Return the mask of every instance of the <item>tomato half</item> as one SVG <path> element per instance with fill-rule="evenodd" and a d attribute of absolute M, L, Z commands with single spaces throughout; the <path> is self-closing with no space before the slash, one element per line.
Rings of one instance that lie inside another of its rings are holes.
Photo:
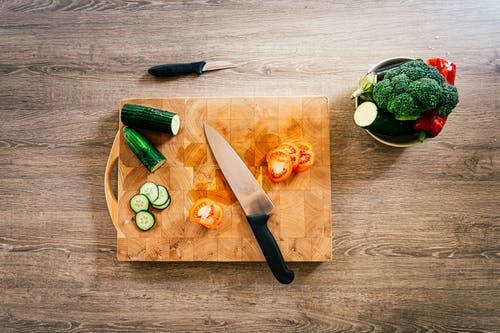
<path fill-rule="evenodd" d="M 288 151 L 282 148 L 274 148 L 267 153 L 266 158 L 268 169 L 268 175 L 271 181 L 276 182 L 280 182 L 284 181 L 289 178 L 292 173 L 292 160 Z"/>
<path fill-rule="evenodd" d="M 286 149 L 289 153 L 292 161 L 292 167 L 294 171 L 297 167 L 299 163 L 299 156 L 300 152 L 298 146 L 292 142 L 284 142 L 280 144 L 278 148 Z"/>
<path fill-rule="evenodd" d="M 310 169 L 314 163 L 315 159 L 315 153 L 313 147 L 309 142 L 305 141 L 295 141 L 297 142 L 293 142 L 299 147 L 300 154 L 299 152 L 299 162 L 297 168 L 294 170 L 297 172 L 302 172 L 306 171 Z"/>
<path fill-rule="evenodd" d="M 222 222 L 223 216 L 223 209 L 214 201 L 207 198 L 201 198 L 194 203 L 190 210 L 189 214 L 189 218 L 191 222 L 199 224 L 204 226 L 208 228 L 215 228 L 219 226 Z"/>

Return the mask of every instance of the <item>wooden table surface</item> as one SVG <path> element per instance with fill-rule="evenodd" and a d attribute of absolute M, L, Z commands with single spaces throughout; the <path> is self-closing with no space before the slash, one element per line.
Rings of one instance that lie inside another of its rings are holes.
<path fill-rule="evenodd" d="M 0 216 L 0 332 L 135 332 L 158 331 L 185 332 L 329 332 L 498 331 L 500 327 L 500 119 L 499 102 L 500 2 L 496 1 L 266 1 L 181 1 L 17 0 L 0 2 Z M 103 185 L 105 165 L 118 125 L 118 102 L 124 98 L 177 97 L 290 96 L 323 95 L 329 98 L 332 188 L 332 261 L 328 263 L 290 263 L 297 276 L 291 286 L 277 283 L 265 263 L 122 263 L 116 259 L 116 234 L 106 207 Z M 457 63 L 460 101 L 439 137 L 412 148 L 398 149 L 381 145 L 352 123 L 353 102 L 348 97 L 367 68 L 382 59 L 396 56 L 445 57 Z M 241 64 L 235 69 L 160 81 L 147 75 L 146 68 L 160 63 L 226 59 Z"/>

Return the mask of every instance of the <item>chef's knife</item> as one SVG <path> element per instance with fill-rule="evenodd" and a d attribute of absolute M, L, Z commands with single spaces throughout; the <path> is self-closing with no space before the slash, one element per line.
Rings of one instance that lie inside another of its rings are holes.
<path fill-rule="evenodd" d="M 277 243 L 267 226 L 267 222 L 270 214 L 274 207 L 271 201 L 242 160 L 226 140 L 213 128 L 205 123 L 205 132 L 208 143 L 220 168 L 242 208 L 250 225 L 256 239 L 272 272 L 278 281 L 284 284 L 292 283 L 294 276 L 294 272 L 288 269 L 285 263 L 282 255 Z"/>
<path fill-rule="evenodd" d="M 160 65 L 154 66 L 148 69 L 148 73 L 154 76 L 159 77 L 170 77 L 183 75 L 188 74 L 196 74 L 200 75 L 204 72 L 224 69 L 236 67 L 236 65 L 232 63 L 225 61 L 212 61 L 208 62 L 202 61 L 197 62 L 187 63 L 160 64 Z"/>

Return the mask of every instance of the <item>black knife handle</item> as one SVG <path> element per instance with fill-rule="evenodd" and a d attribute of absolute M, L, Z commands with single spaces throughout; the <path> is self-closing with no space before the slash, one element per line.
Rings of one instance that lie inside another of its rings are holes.
<path fill-rule="evenodd" d="M 267 222 L 269 218 L 269 215 L 264 214 L 260 215 L 251 215 L 246 217 L 251 227 L 255 237 L 273 274 L 278 281 L 284 284 L 288 284 L 292 282 L 294 278 L 294 272 L 288 269 L 285 263 L 281 252 L 275 239 L 267 226 Z"/>
<path fill-rule="evenodd" d="M 203 71 L 203 68 L 207 62 L 203 61 L 199 62 L 187 63 L 165 64 L 155 66 L 148 69 L 148 73 L 154 76 L 159 77 L 170 77 L 193 73 L 201 75 Z"/>

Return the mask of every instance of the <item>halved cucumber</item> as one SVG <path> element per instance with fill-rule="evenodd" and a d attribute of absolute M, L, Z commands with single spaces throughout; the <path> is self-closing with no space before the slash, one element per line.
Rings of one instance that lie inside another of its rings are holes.
<path fill-rule="evenodd" d="M 148 181 L 147 181 L 140 187 L 139 192 L 140 194 L 144 194 L 149 200 L 152 203 L 157 200 L 159 195 L 159 191 L 158 187 L 154 182 Z"/>
<path fill-rule="evenodd" d="M 395 119 L 394 115 L 383 109 L 379 109 L 375 103 L 369 101 L 365 101 L 358 106 L 355 111 L 353 117 L 356 125 L 374 132 L 380 134 L 392 136 L 399 136 L 413 133 L 412 126 L 413 121 L 400 121 Z"/>
<path fill-rule="evenodd" d="M 135 216 L 135 223 L 138 228 L 143 231 L 146 231 L 152 228 L 155 223 L 155 219 L 154 215 L 150 212 L 146 210 L 142 210 L 144 211 L 139 211 Z"/>
<path fill-rule="evenodd" d="M 158 196 L 156 200 L 151 203 L 154 206 L 161 206 L 165 204 L 170 198 L 170 196 L 166 187 L 162 185 L 157 185 L 158 189 Z"/>
<path fill-rule="evenodd" d="M 132 151 L 146 168 L 151 172 L 155 171 L 165 163 L 166 159 L 164 155 L 144 136 L 140 133 L 133 129 L 128 127 L 123 127 L 123 135 L 126 142 Z"/>
<path fill-rule="evenodd" d="M 147 210 L 148 210 L 150 203 L 150 202 L 147 196 L 143 194 L 135 194 L 130 200 L 129 205 L 130 203 L 130 208 L 136 213 L 140 211 Z"/>
<path fill-rule="evenodd" d="M 126 125 L 134 127 L 154 130 L 168 133 L 172 135 L 177 135 L 179 131 L 181 121 L 178 114 L 164 110 L 139 105 L 129 104 L 123 105 L 120 115 L 122 122 Z"/>

